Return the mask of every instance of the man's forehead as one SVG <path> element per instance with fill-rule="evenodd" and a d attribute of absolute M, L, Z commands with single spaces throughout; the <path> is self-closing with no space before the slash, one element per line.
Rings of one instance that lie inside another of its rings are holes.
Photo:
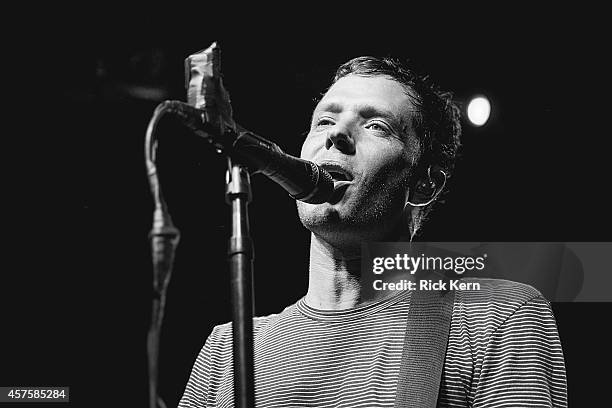
<path fill-rule="evenodd" d="M 387 76 L 363 76 L 351 74 L 341 78 L 329 88 L 317 106 L 315 111 L 325 110 L 335 112 L 341 111 L 345 109 L 350 109 L 356 106 L 365 111 L 371 110 L 373 108 L 382 109 L 391 112 L 395 115 L 402 117 L 416 111 L 410 96 L 403 85 Z"/>

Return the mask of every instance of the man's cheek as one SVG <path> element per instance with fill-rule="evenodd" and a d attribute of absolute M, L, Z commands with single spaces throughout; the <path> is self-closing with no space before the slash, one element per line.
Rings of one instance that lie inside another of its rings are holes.
<path fill-rule="evenodd" d="M 380 163 L 375 167 L 373 167 L 373 173 L 377 182 L 393 182 L 399 179 L 403 179 L 409 170 L 409 165 L 403 160 L 399 158 L 394 158 L 391 160 Z"/>

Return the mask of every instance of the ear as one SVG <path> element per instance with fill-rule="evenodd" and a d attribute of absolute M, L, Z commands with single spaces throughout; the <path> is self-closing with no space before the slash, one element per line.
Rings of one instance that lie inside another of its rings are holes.
<path fill-rule="evenodd" d="M 414 208 L 425 207 L 432 203 L 442 191 L 445 185 L 447 176 L 445 171 L 441 169 L 432 170 L 430 166 L 425 174 L 423 174 L 417 177 L 416 183 L 411 186 L 408 193 L 408 198 L 406 203 Z"/>
<path fill-rule="evenodd" d="M 426 173 L 417 178 L 416 183 L 412 185 L 409 189 L 405 207 L 404 215 L 407 219 L 406 220 L 411 238 L 415 236 L 417 232 L 421 227 L 425 215 L 427 211 L 426 207 L 433 203 L 444 188 L 446 181 L 446 172 L 441 169 L 432 170 L 430 166 Z"/>

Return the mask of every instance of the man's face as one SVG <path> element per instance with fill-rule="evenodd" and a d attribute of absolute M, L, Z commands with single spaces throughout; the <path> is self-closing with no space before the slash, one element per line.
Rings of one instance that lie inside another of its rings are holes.
<path fill-rule="evenodd" d="M 330 203 L 316 205 L 298 202 L 298 213 L 303 224 L 313 232 L 327 238 L 328 242 L 354 244 L 362 240 L 381 240 L 389 238 L 401 221 L 401 216 L 408 192 L 408 182 L 412 165 L 418 160 L 418 143 L 412 124 L 414 106 L 402 85 L 386 76 L 365 77 L 356 75 L 348 75 L 337 81 L 324 96 L 315 109 L 308 135 L 302 146 L 301 157 L 319 164 L 334 176 L 335 191 Z"/>

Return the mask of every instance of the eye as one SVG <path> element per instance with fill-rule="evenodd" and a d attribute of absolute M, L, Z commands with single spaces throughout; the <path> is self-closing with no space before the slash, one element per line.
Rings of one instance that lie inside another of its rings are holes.
<path fill-rule="evenodd" d="M 328 117 L 321 117 L 314 120 L 312 125 L 311 128 L 312 130 L 321 131 L 325 131 L 330 127 L 335 125 L 335 123 L 333 119 Z"/>
<path fill-rule="evenodd" d="M 315 124 L 317 128 L 318 127 L 333 126 L 334 124 L 334 123 L 331 119 L 327 118 L 321 118 L 317 120 Z"/>
<path fill-rule="evenodd" d="M 366 125 L 366 128 L 372 130 L 379 132 L 385 132 L 385 133 L 389 131 L 388 127 L 384 124 L 380 122 L 371 122 Z"/>

